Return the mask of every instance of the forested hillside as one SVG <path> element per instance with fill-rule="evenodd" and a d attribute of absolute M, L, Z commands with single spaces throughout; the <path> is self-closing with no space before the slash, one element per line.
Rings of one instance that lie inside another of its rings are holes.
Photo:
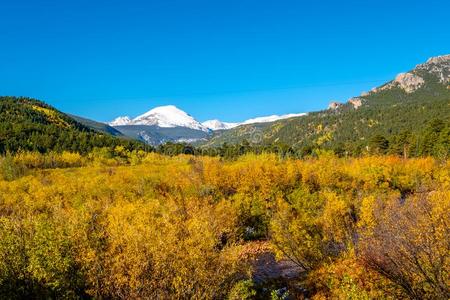
<path fill-rule="evenodd" d="M 333 107 L 323 111 L 310 113 L 306 116 L 288 119 L 266 124 L 251 124 L 220 132 L 207 142 L 202 147 L 218 147 L 224 143 L 233 144 L 238 144 L 245 140 L 255 145 L 286 144 L 296 149 L 302 149 L 307 152 L 316 148 L 331 149 L 338 153 L 359 154 L 367 150 L 377 151 L 381 153 L 403 154 L 407 156 L 428 155 L 448 156 L 448 150 L 450 146 L 450 55 L 432 58 L 426 63 L 418 66 L 413 70 L 405 74 L 401 74 L 391 82 L 342 104 L 337 103 Z"/>
<path fill-rule="evenodd" d="M 189 143 L 193 141 L 205 140 L 209 137 L 209 133 L 204 131 L 185 127 L 168 127 L 168 128 L 149 125 L 126 125 L 122 126 L 118 126 L 112 127 L 116 130 L 120 131 L 124 135 L 130 138 L 144 142 L 149 145 L 154 146 L 162 145 L 166 143 L 175 143 L 180 142 Z"/>
<path fill-rule="evenodd" d="M 114 147 L 120 145 L 124 146 L 129 149 L 135 149 L 144 148 L 143 144 L 139 142 L 116 138 L 112 136 L 93 129 L 82 124 L 71 117 L 38 100 L 28 98 L 10 97 L 0 97 L 0 153 L 23 151 L 37 151 L 41 152 L 58 151 L 58 152 L 66 150 L 81 153 L 87 153 L 91 151 L 96 147 Z"/>
<path fill-rule="evenodd" d="M 89 119 L 74 115 L 68 114 L 68 116 L 69 116 L 78 122 L 86 126 L 99 132 L 104 133 L 115 136 L 124 137 L 124 136 L 121 132 L 110 126 L 104 123 L 99 122 L 95 121 Z"/>

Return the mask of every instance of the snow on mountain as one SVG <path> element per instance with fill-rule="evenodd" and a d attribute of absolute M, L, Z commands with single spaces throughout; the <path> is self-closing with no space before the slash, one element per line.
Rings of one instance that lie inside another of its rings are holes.
<path fill-rule="evenodd" d="M 217 130 L 224 130 L 233 128 L 239 125 L 241 123 L 233 123 L 223 122 L 216 119 L 212 120 L 209 120 L 202 123 L 202 125 L 214 131 Z"/>
<path fill-rule="evenodd" d="M 108 124 L 112 126 L 136 125 L 159 126 L 157 127 L 165 128 L 184 127 L 204 131 L 209 131 L 209 129 L 197 121 L 191 116 L 185 112 L 179 109 L 173 105 L 167 105 L 154 108 L 147 112 L 131 120 L 127 117 L 120 117 Z"/>
<path fill-rule="evenodd" d="M 233 128 L 242 125 L 258 123 L 263 123 L 272 122 L 283 119 L 302 116 L 306 115 L 306 113 L 300 113 L 298 114 L 275 115 L 274 115 L 249 119 L 243 122 L 239 123 L 231 123 L 223 122 L 219 120 L 209 120 L 202 123 L 202 125 L 214 131 L 217 130 L 224 130 Z"/>
<path fill-rule="evenodd" d="M 112 121 L 108 123 L 108 125 L 113 126 L 122 126 L 130 124 L 132 120 L 127 116 L 122 116 L 118 117 Z"/>
<path fill-rule="evenodd" d="M 253 118 L 240 123 L 223 122 L 217 119 L 205 121 L 206 122 L 201 123 L 185 112 L 172 105 L 167 105 L 154 108 L 151 110 L 131 120 L 129 117 L 119 117 L 107 124 L 111 126 L 140 125 L 155 126 L 165 128 L 184 127 L 207 132 L 211 130 L 225 130 L 246 124 L 260 123 L 273 122 L 278 120 L 301 116 L 305 115 L 305 113 L 280 115 L 275 115 Z"/>
<path fill-rule="evenodd" d="M 303 116 L 307 114 L 305 113 L 300 113 L 296 114 L 292 114 L 278 115 L 274 115 L 249 119 L 239 124 L 242 125 L 247 124 L 262 123 L 273 122 L 279 120 L 295 117 Z"/>
<path fill-rule="evenodd" d="M 180 127 L 185 127 L 198 130 L 207 131 L 209 130 L 207 128 L 197 121 L 191 116 L 185 112 L 179 109 L 173 105 L 163 106 L 157 107 L 140 116 L 139 116 L 132 120 L 132 125 L 152 125 L 165 128 Z"/>

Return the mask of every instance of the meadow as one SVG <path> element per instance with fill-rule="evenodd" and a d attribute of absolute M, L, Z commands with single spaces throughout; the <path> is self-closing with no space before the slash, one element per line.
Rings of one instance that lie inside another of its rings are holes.
<path fill-rule="evenodd" d="M 154 153 L 128 152 L 119 147 L 115 156 L 108 156 L 100 150 L 85 156 L 68 152 L 44 154 L 25 152 L 0 158 L 0 298 L 187 299 L 341 299 L 448 299 L 450 262 L 450 161 L 426 157 L 406 159 L 395 156 L 370 156 L 340 158 L 325 150 L 305 159 L 282 157 L 273 154 L 249 154 L 233 159 L 187 155 L 167 156 Z M 258 258 L 258 251 L 248 250 L 262 243 L 277 260 L 288 260 L 303 270 L 298 277 L 264 282 L 255 281 L 254 261 Z"/>

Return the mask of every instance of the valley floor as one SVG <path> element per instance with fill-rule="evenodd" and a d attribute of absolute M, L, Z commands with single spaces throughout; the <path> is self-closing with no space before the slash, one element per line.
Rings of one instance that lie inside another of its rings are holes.
<path fill-rule="evenodd" d="M 183 155 L 174 157 L 142 153 L 131 156 L 106 157 L 97 153 L 86 157 L 70 153 L 47 155 L 24 153 L 0 159 L 0 298 L 216 299 L 291 299 L 307 297 L 313 299 L 446 299 L 450 294 L 448 282 L 450 267 L 449 247 L 450 185 L 450 161 L 430 158 L 405 159 L 393 156 L 371 156 L 356 158 L 338 158 L 324 151 L 316 157 L 301 160 L 278 157 L 272 154 L 246 155 L 233 160 Z"/>

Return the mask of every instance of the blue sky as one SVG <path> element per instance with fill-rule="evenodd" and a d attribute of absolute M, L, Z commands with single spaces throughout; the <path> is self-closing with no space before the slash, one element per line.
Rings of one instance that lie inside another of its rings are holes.
<path fill-rule="evenodd" d="M 22 95 L 41 99 L 64 111 L 102 121 L 109 120 L 119 115 L 135 116 L 159 105 L 175 104 L 200 120 L 217 118 L 227 121 L 238 121 L 257 116 L 310 111 L 322 109 L 332 100 L 345 100 L 388 80 L 400 72 L 408 70 L 432 56 L 450 53 L 450 1 L 396 1 L 376 0 L 342 1 L 224 0 L 96 1 L 0 0 L 0 95 Z"/>

